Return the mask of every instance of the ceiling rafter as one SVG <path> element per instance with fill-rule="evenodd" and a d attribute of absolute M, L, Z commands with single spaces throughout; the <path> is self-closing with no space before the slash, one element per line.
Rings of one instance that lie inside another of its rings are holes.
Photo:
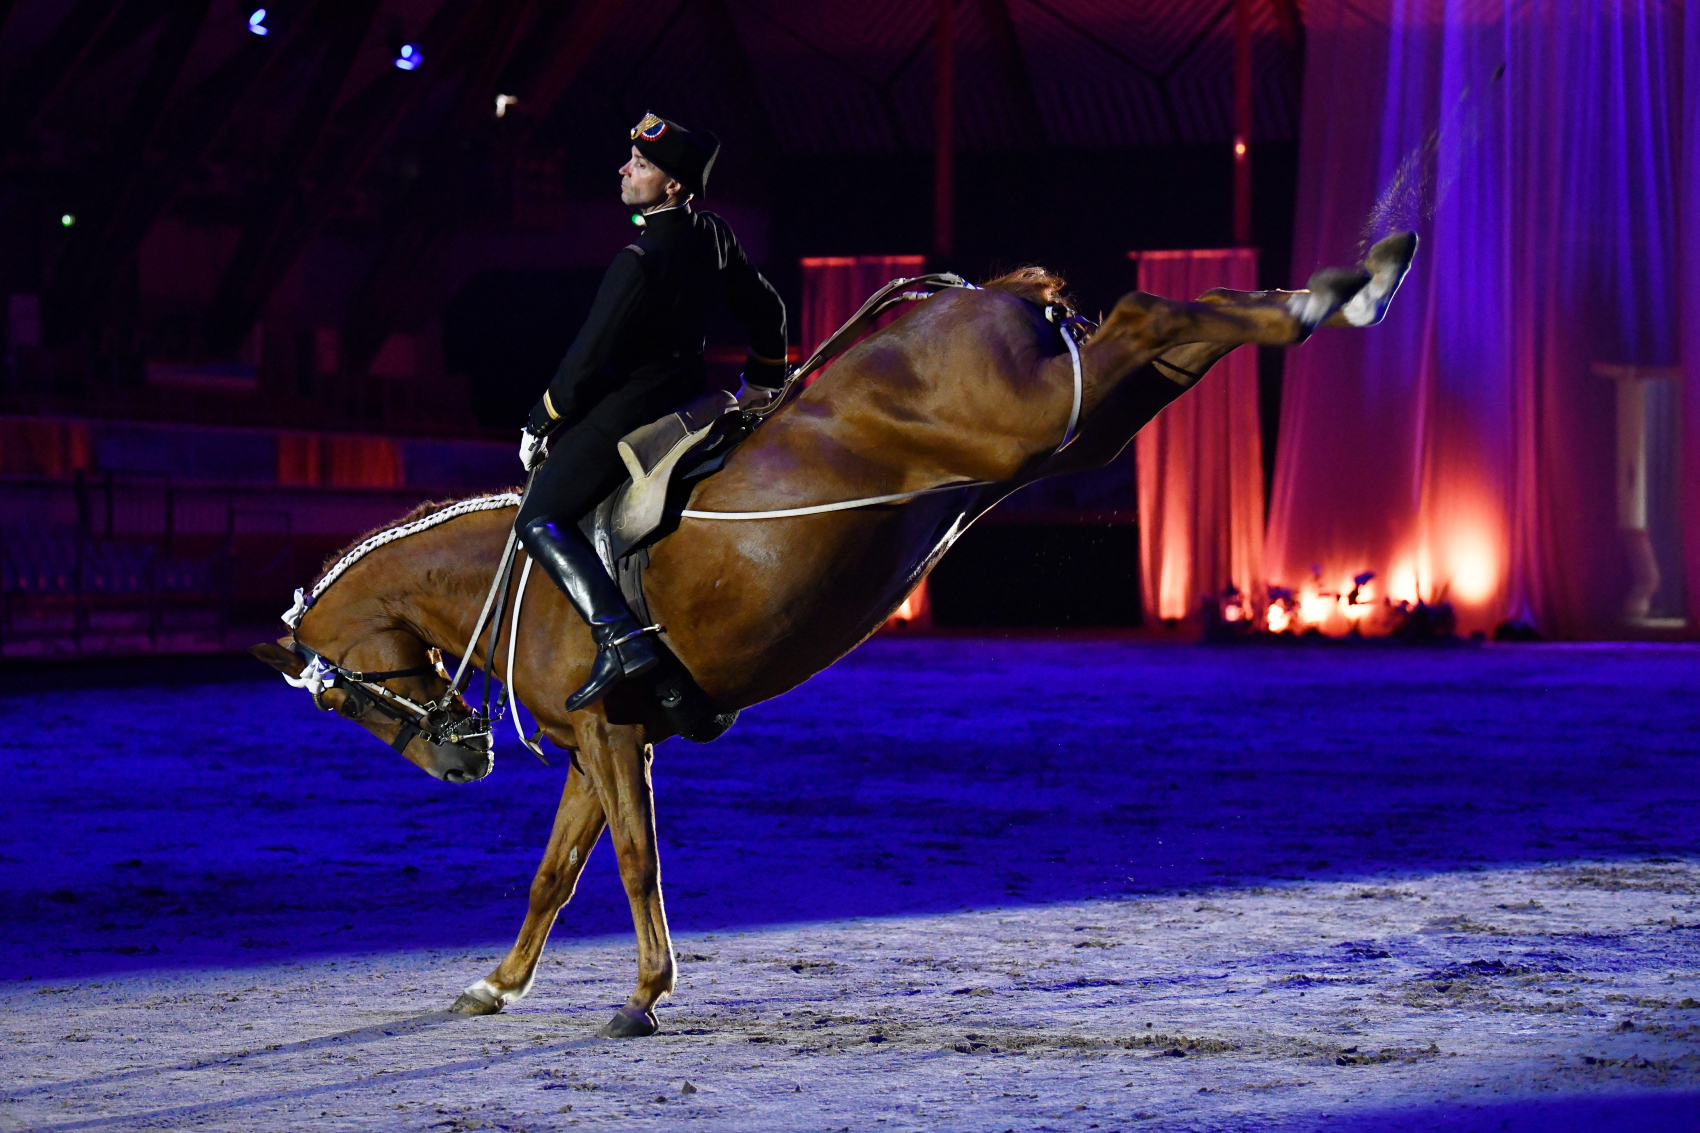
<path fill-rule="evenodd" d="M 1031 5 L 1126 65 L 1153 80 L 1158 98 L 1163 107 L 1172 138 L 1182 136 L 1181 117 L 1168 82 L 1182 64 L 1192 56 L 1202 44 L 1209 41 L 1218 26 L 1228 21 L 1233 9 L 1233 0 L 1225 0 L 1216 12 L 1202 24 L 1200 30 L 1184 43 L 1161 71 L 1154 71 L 1111 44 L 1096 33 L 1042 0 L 1026 0 Z"/>
<path fill-rule="evenodd" d="M 27 66 L 4 91 L 5 103 L 0 109 L 0 136 L 7 148 L 17 149 L 39 115 L 52 101 L 121 9 L 134 0 L 77 0 Z"/>
<path fill-rule="evenodd" d="M 815 42 L 804 34 L 764 10 L 753 13 L 772 27 L 808 50 L 835 64 L 847 74 L 876 91 L 882 89 L 885 81 L 869 75 L 859 66 Z M 931 35 L 930 29 L 926 34 Z"/>
<path fill-rule="evenodd" d="M 778 165 L 784 146 L 768 112 L 757 81 L 755 68 L 739 33 L 726 0 L 698 0 L 707 24 L 709 45 L 726 82 L 735 112 L 746 124 L 744 131 L 755 152 L 755 162 L 770 186 L 778 170 Z"/>
<path fill-rule="evenodd" d="M 206 156 L 235 118 L 251 93 L 276 73 L 281 61 L 301 54 L 304 31 L 324 22 L 324 12 L 339 0 L 317 0 L 305 14 L 287 8 L 273 17 L 270 37 L 249 37 L 225 62 L 170 106 L 155 139 L 156 158 L 116 163 L 108 182 L 115 187 L 108 206 L 97 216 L 87 216 L 56 269 L 52 287 L 68 307 L 92 311 L 103 292 L 118 275 L 120 266 L 135 254 L 150 228 L 175 197 L 184 180 L 201 168 Z"/>
<path fill-rule="evenodd" d="M 659 22 L 654 33 L 639 51 L 633 54 L 631 63 L 618 83 L 614 84 L 611 94 L 612 109 L 617 117 L 625 112 L 625 99 L 630 90 L 639 80 L 684 15 L 693 0 L 678 0 L 665 19 Z"/>
<path fill-rule="evenodd" d="M 613 26 L 616 19 L 626 4 L 626 0 L 580 0 L 560 37 L 560 46 L 528 94 L 530 111 L 522 138 L 548 118 L 598 46 Z"/>
<path fill-rule="evenodd" d="M 326 131 L 379 6 L 379 0 L 355 0 L 328 13 L 327 41 L 308 88 L 274 159 L 271 174 L 255 199 L 249 203 L 236 247 L 217 286 L 202 331 L 203 344 L 212 356 L 229 355 L 246 336 L 277 284 L 313 234 L 347 184 L 345 169 L 350 162 L 363 165 L 369 154 L 347 146 L 331 146 Z M 365 128 L 386 133 L 396 106 L 408 98 L 407 73 L 386 73 L 372 85 L 380 91 Z"/>
<path fill-rule="evenodd" d="M 1031 76 L 1006 0 L 980 0 L 981 13 L 988 27 L 1004 78 L 1015 107 L 1017 136 L 1022 149 L 1037 150 L 1046 148 L 1048 136 Z"/>
<path fill-rule="evenodd" d="M 862 68 L 821 46 L 799 31 L 774 17 L 770 12 L 760 11 L 756 15 L 782 34 L 809 50 L 837 65 L 853 78 L 867 86 L 874 94 L 886 119 L 893 143 L 901 147 L 905 134 L 900 113 L 890 87 L 892 78 L 878 79 L 864 72 Z M 917 52 L 918 46 L 905 57 L 906 62 L 899 65 L 899 72 Z M 931 39 L 931 24 L 921 37 L 923 43 Z"/>
<path fill-rule="evenodd" d="M 497 24 L 484 49 L 469 51 L 478 64 L 463 89 L 451 121 L 437 131 L 437 143 L 425 161 L 407 202 L 393 212 L 372 267 L 355 293 L 343 334 L 345 364 L 356 371 L 366 368 L 416 297 L 417 267 L 446 230 L 451 229 L 469 176 L 486 177 L 486 168 L 467 169 L 468 142 L 484 131 L 494 132 L 493 98 L 504 67 L 518 44 L 536 0 L 521 5 L 496 3 L 494 13 L 511 19 Z M 556 50 L 548 55 L 536 79 L 520 93 L 520 105 L 530 109 L 498 142 L 497 169 L 510 167 L 516 151 L 551 113 L 625 6 L 626 0 L 581 0 L 558 30 Z"/>

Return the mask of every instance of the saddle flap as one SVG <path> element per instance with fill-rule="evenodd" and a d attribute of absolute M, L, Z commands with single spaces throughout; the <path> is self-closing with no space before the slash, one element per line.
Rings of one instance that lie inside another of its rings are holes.
<path fill-rule="evenodd" d="M 654 476 L 668 460 L 676 461 L 682 453 L 678 446 L 694 435 L 699 439 L 721 416 L 737 408 L 736 398 L 724 391 L 710 391 L 694 399 L 678 410 L 656 421 L 633 430 L 618 442 L 617 449 L 634 482 Z"/>
<path fill-rule="evenodd" d="M 733 396 L 718 390 L 698 397 L 679 410 L 627 434 L 617 447 L 630 476 L 580 525 L 612 575 L 617 563 L 662 526 L 672 484 L 702 473 L 700 456 L 722 458 L 749 430 Z"/>
<path fill-rule="evenodd" d="M 699 429 L 688 432 L 676 430 L 659 431 L 660 435 L 672 438 L 669 447 L 658 455 L 645 473 L 634 476 L 615 496 L 615 504 L 610 521 L 610 537 L 616 558 L 656 528 L 662 520 L 672 475 L 680 460 L 713 430 L 713 420 Z M 628 449 L 622 441 L 622 454 L 630 468 L 635 458 L 627 458 Z M 679 414 L 673 414 L 658 424 L 682 420 Z"/>

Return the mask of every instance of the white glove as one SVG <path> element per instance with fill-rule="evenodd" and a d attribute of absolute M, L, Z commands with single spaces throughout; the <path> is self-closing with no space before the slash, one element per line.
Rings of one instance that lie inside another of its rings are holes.
<path fill-rule="evenodd" d="M 522 437 L 519 449 L 519 459 L 525 471 L 529 472 L 547 456 L 546 439 L 527 428 L 522 431 Z"/>
<path fill-rule="evenodd" d="M 778 389 L 751 384 L 747 379 L 741 377 L 740 386 L 735 396 L 739 408 L 746 411 L 759 410 L 773 401 L 782 391 Z"/>

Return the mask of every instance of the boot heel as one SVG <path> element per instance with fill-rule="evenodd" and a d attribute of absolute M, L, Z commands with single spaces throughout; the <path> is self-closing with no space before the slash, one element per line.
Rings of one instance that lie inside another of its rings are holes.
<path fill-rule="evenodd" d="M 661 662 L 660 652 L 646 634 L 616 647 L 621 666 L 622 677 L 632 678 L 652 670 Z"/>

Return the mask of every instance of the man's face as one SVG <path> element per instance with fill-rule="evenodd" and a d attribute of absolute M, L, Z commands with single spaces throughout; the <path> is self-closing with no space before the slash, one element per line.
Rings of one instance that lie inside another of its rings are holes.
<path fill-rule="evenodd" d="M 671 195 L 683 193 L 683 186 L 646 158 L 633 145 L 629 161 L 620 168 L 622 203 L 630 207 L 647 208 L 663 203 Z"/>

